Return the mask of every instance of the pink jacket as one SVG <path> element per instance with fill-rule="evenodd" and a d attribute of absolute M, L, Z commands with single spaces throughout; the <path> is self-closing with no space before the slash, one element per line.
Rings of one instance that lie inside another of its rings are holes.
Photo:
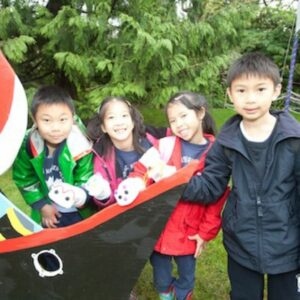
<path fill-rule="evenodd" d="M 203 240 L 208 241 L 216 237 L 221 227 L 221 213 L 228 194 L 228 190 L 226 190 L 222 197 L 216 202 L 210 205 L 203 205 L 179 200 L 177 205 L 171 215 L 160 237 L 155 246 L 154 250 L 163 254 L 172 255 L 185 255 L 194 254 L 196 248 L 196 242 L 188 239 L 188 237 L 198 233 Z M 169 165 L 175 166 L 177 169 L 181 168 L 181 145 L 179 137 L 172 136 L 161 139 L 157 147 L 161 157 Z M 140 176 L 144 176 L 146 171 L 145 166 L 140 163 L 142 162 L 137 162 L 134 167 L 134 172 L 130 174 L 131 177 Z M 203 170 L 206 151 L 201 157 L 199 161 L 199 172 Z M 205 135 L 205 138 L 210 141 L 209 149 L 214 141 L 214 136 L 210 135 Z M 169 147 L 162 146 L 163 143 Z"/>
<path fill-rule="evenodd" d="M 96 205 L 101 209 L 110 205 L 116 202 L 115 198 L 114 197 L 114 192 L 117 188 L 119 184 L 122 180 L 122 178 L 117 178 L 116 171 L 116 165 L 115 160 L 116 162 L 115 151 L 113 147 L 113 150 L 110 155 L 110 156 L 105 159 L 97 154 L 98 153 L 95 153 L 94 164 L 94 174 L 99 173 L 110 183 L 110 187 L 112 192 L 110 198 L 104 202 L 105 201 L 99 201 L 95 200 Z"/>

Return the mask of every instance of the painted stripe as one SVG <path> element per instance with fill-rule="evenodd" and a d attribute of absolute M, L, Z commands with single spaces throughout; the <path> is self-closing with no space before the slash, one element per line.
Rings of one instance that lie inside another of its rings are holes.
<path fill-rule="evenodd" d="M 2 53 L 0 51 L 0 108 L 1 106 L 0 115 L 0 135 L 9 117 L 13 99 L 14 85 L 14 81 L 15 77 L 14 72 Z"/>
<path fill-rule="evenodd" d="M 4 236 L 0 233 L 0 241 L 6 240 Z"/>
<path fill-rule="evenodd" d="M 7 209 L 7 215 L 11 224 L 11 225 L 15 231 L 24 236 L 26 236 L 32 234 L 32 232 L 23 226 L 23 225 L 18 218 L 13 208 L 11 207 Z"/>

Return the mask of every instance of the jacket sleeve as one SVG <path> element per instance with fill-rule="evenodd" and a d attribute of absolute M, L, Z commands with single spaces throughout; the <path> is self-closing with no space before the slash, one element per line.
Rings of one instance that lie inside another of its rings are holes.
<path fill-rule="evenodd" d="M 157 147 L 153 146 L 146 151 L 134 165 L 133 167 L 133 171 L 130 173 L 128 177 L 139 177 L 143 179 L 146 185 L 147 186 L 148 186 L 154 182 L 148 175 L 148 171 L 153 167 L 153 161 L 160 159 L 160 155 L 159 151 Z"/>
<path fill-rule="evenodd" d="M 172 135 L 171 129 L 166 127 L 155 127 L 150 125 L 146 125 L 146 132 L 150 134 L 155 138 L 158 139 L 168 136 Z"/>
<path fill-rule="evenodd" d="M 95 154 L 93 162 L 94 166 L 94 174 L 99 173 L 103 176 L 103 178 L 109 182 L 110 186 L 112 192 L 109 198 L 104 200 L 99 200 L 95 198 L 93 198 L 94 203 L 96 204 L 99 209 L 106 207 L 116 202 L 114 196 L 114 192 L 117 187 L 115 182 L 116 180 L 115 176 L 112 176 L 115 174 L 110 174 L 108 169 L 109 168 L 105 167 L 105 163 L 101 158 L 96 155 Z"/>
<path fill-rule="evenodd" d="M 142 162 L 138 161 L 135 164 L 134 162 L 133 170 L 129 175 L 128 177 L 138 177 L 145 178 L 147 173 L 147 169 L 145 165 Z"/>
<path fill-rule="evenodd" d="M 191 178 L 184 191 L 182 195 L 182 199 L 186 201 L 198 202 L 204 204 L 209 204 L 217 201 L 225 191 L 231 175 L 231 165 L 224 151 L 223 146 L 216 141 L 211 148 L 208 153 L 205 162 L 205 170 L 200 174 L 195 175 Z"/>
<path fill-rule="evenodd" d="M 49 201 L 47 195 L 46 196 L 44 190 L 42 187 L 40 180 L 37 175 L 30 161 L 31 158 L 26 149 L 27 135 L 24 140 L 16 158 L 13 165 L 13 179 L 20 192 L 24 199 L 27 204 L 31 206 L 35 203 L 43 199 L 47 199 L 47 203 Z"/>
<path fill-rule="evenodd" d="M 76 166 L 75 166 L 73 175 L 74 177 L 74 182 L 73 184 L 77 186 L 81 186 L 83 183 L 87 182 L 89 178 L 93 175 L 93 155 L 94 154 L 90 153 L 77 160 L 76 162 Z"/>
<path fill-rule="evenodd" d="M 227 199 L 229 192 L 229 188 L 227 188 L 223 195 L 219 198 L 217 202 L 211 204 L 206 206 L 202 219 L 199 225 L 199 233 L 200 237 L 206 241 L 208 241 L 214 239 L 217 235 L 221 227 L 221 213 L 223 209 L 224 204 Z"/>

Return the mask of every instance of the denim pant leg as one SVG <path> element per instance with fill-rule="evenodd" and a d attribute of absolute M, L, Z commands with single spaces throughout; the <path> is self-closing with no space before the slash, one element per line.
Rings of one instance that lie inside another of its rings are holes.
<path fill-rule="evenodd" d="M 79 212 L 72 212 L 68 213 L 61 213 L 61 217 L 59 219 L 59 224 L 58 222 L 57 227 L 65 227 L 71 225 L 72 225 L 81 221 L 82 221 L 82 218 Z"/>
<path fill-rule="evenodd" d="M 184 255 L 180 256 L 174 256 L 174 259 L 176 263 L 178 272 L 178 279 L 177 279 L 172 283 L 175 288 L 176 299 L 179 300 L 184 300 L 188 294 L 190 292 L 194 289 L 195 279 L 195 272 L 196 260 L 193 255 Z"/>
<path fill-rule="evenodd" d="M 167 292 L 170 287 L 172 284 L 174 279 L 172 276 L 172 256 L 160 254 L 160 253 L 154 251 L 151 256 L 150 259 L 151 264 L 153 268 L 153 279 L 154 285 L 156 289 L 159 293 Z"/>

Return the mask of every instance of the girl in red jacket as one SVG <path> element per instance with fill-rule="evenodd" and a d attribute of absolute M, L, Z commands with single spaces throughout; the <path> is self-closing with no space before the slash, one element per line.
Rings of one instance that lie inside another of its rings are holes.
<path fill-rule="evenodd" d="M 160 299 L 167 300 L 176 299 L 180 300 L 191 299 L 195 280 L 195 271 L 196 259 L 201 253 L 206 243 L 218 234 L 221 224 L 221 212 L 226 198 L 227 192 L 216 203 L 209 205 L 200 205 L 187 202 L 179 201 L 165 227 L 155 247 L 150 260 L 153 267 L 153 273 L 154 285 L 159 293 Z M 173 96 L 168 102 L 166 106 L 166 114 L 171 128 L 175 136 L 171 136 L 163 138 L 152 148 L 148 150 L 145 154 L 134 166 L 134 172 L 130 174 L 130 177 L 137 177 L 144 178 L 149 169 L 145 158 L 150 151 L 157 151 L 161 159 L 171 166 L 175 166 L 178 170 L 193 160 L 199 159 L 199 171 L 203 170 L 205 154 L 214 142 L 214 122 L 207 110 L 207 104 L 205 98 L 198 94 L 190 92 L 180 92 Z M 172 276 L 172 259 L 177 264 L 178 278 Z"/>

